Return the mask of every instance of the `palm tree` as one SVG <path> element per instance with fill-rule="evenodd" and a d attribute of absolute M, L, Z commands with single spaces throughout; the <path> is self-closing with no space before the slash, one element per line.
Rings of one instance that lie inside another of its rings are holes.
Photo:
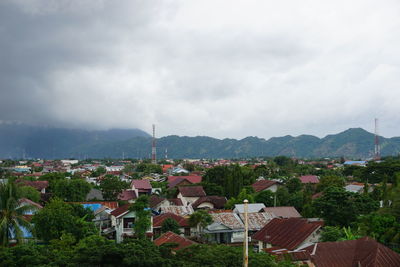
<path fill-rule="evenodd" d="M 199 210 L 190 215 L 189 220 L 189 225 L 193 227 L 197 227 L 197 233 L 201 235 L 202 233 L 202 229 L 206 227 L 213 222 L 212 217 L 207 211 L 203 210 Z"/>
<path fill-rule="evenodd" d="M 28 230 L 32 230 L 31 224 L 23 217 L 27 212 L 32 211 L 36 209 L 36 207 L 29 205 L 20 205 L 19 200 L 18 188 L 12 181 L 8 181 L 8 184 L 0 183 L 0 246 L 8 246 L 10 239 L 15 238 L 19 243 L 23 236 L 22 227 Z"/>

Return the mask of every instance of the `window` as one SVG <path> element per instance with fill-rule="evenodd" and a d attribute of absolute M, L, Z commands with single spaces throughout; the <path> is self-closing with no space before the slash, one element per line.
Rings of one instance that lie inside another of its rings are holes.
<path fill-rule="evenodd" d="M 124 218 L 123 221 L 123 228 L 133 228 L 134 222 L 135 222 L 135 218 Z"/>

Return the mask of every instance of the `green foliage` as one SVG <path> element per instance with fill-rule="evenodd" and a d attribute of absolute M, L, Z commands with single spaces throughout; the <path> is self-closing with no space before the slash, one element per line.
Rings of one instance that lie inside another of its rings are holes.
<path fill-rule="evenodd" d="M 93 177 L 97 177 L 101 176 L 101 175 L 106 173 L 106 168 L 105 168 L 101 166 L 99 167 L 94 171 L 93 171 L 91 176 Z"/>
<path fill-rule="evenodd" d="M 32 221 L 34 225 L 35 234 L 38 238 L 47 242 L 53 239 L 58 239 L 65 233 L 71 233 L 78 241 L 88 235 L 95 234 L 97 230 L 92 222 L 85 221 L 86 217 L 78 217 L 74 208 L 74 207 L 66 203 L 59 199 L 52 199 L 47 205 L 33 216 Z"/>
<path fill-rule="evenodd" d="M 285 185 L 286 185 L 287 188 L 289 193 L 294 193 L 300 191 L 302 188 L 302 184 L 300 179 L 296 178 L 292 178 L 288 180 Z"/>
<path fill-rule="evenodd" d="M 198 210 L 189 216 L 189 225 L 192 227 L 197 227 L 197 231 L 201 236 L 203 228 L 207 227 L 207 226 L 213 222 L 211 215 L 206 211 L 204 210 Z"/>
<path fill-rule="evenodd" d="M 139 172 L 146 174 L 155 173 L 162 174 L 162 168 L 160 165 L 148 163 L 141 163 L 136 166 L 136 171 Z"/>
<path fill-rule="evenodd" d="M 24 216 L 27 212 L 36 210 L 35 206 L 28 205 L 20 206 L 18 202 L 20 195 L 19 189 L 15 183 L 8 181 L 8 184 L 0 183 L 0 246 L 7 246 L 11 238 L 14 237 L 19 243 L 22 239 L 23 235 L 21 228 L 22 227 L 28 230 L 31 230 L 31 224 L 26 220 Z"/>
<path fill-rule="evenodd" d="M 344 238 L 344 234 L 341 228 L 336 226 L 328 226 L 324 227 L 322 232 L 321 233 L 321 237 L 320 241 L 323 242 L 331 242 L 338 241 L 343 238 Z"/>
<path fill-rule="evenodd" d="M 39 191 L 38 191 L 34 188 L 30 186 L 21 186 L 20 188 L 19 186 L 20 197 L 22 198 L 26 198 L 31 200 L 35 202 L 39 202 L 40 200 L 40 195 Z"/>
<path fill-rule="evenodd" d="M 256 203 L 263 203 L 266 207 L 270 207 L 274 206 L 274 202 L 275 194 L 272 192 L 268 190 L 264 190 L 266 191 L 262 191 L 255 195 L 254 199 Z"/>
<path fill-rule="evenodd" d="M 181 234 L 180 227 L 178 223 L 174 220 L 171 218 L 167 218 L 167 219 L 163 221 L 161 228 L 161 232 L 164 233 L 169 231 L 173 232 L 177 234 Z"/>
<path fill-rule="evenodd" d="M 318 192 L 319 192 L 323 191 L 329 187 L 344 187 L 345 185 L 345 181 L 343 177 L 336 176 L 330 175 L 332 176 L 325 176 L 321 177 L 320 181 L 317 186 L 317 188 Z"/>
<path fill-rule="evenodd" d="M 277 206 L 285 206 L 289 205 L 289 201 L 290 195 L 286 187 L 279 187 L 276 192 Z"/>
<path fill-rule="evenodd" d="M 203 183 L 209 183 L 214 184 L 221 187 L 223 195 L 229 198 L 238 196 L 244 186 L 248 186 L 255 182 L 256 177 L 254 172 L 251 168 L 247 167 L 241 167 L 238 165 L 231 165 L 229 166 L 218 166 L 207 170 L 205 175 L 203 177 Z M 216 189 L 220 191 L 220 188 Z"/>
<path fill-rule="evenodd" d="M 64 179 L 62 180 L 56 181 L 52 186 L 52 191 L 54 196 L 64 200 L 65 201 L 70 202 L 74 202 L 85 201 L 86 199 L 86 195 L 90 192 L 91 186 L 90 184 L 85 181 L 81 179 Z"/>
<path fill-rule="evenodd" d="M 103 198 L 108 201 L 116 201 L 118 197 L 119 194 L 125 189 L 129 187 L 128 183 L 125 182 L 120 180 L 119 177 L 111 175 L 105 175 L 103 179 L 100 182 L 100 188 L 103 194 Z"/>
<path fill-rule="evenodd" d="M 142 194 L 130 208 L 130 211 L 134 211 L 135 213 L 135 219 L 134 228 L 135 234 L 139 239 L 143 239 L 146 237 L 146 233 L 151 226 L 151 210 L 147 207 L 149 207 L 149 200 L 148 196 Z"/>
<path fill-rule="evenodd" d="M 293 163 L 292 159 L 288 158 L 290 157 L 282 156 L 279 156 L 275 157 L 273 161 L 278 165 L 281 166 L 285 166 L 292 165 Z"/>
<path fill-rule="evenodd" d="M 367 214 L 379 208 L 379 203 L 370 198 L 368 195 L 346 192 L 343 188 L 329 187 L 324 193 L 321 197 L 317 199 L 313 202 L 313 206 L 318 216 L 322 217 L 327 225 L 347 226 L 356 221 L 357 215 Z"/>
<path fill-rule="evenodd" d="M 250 203 L 254 203 L 254 197 L 253 195 L 248 193 L 246 188 L 243 188 L 237 198 L 230 198 L 225 205 L 226 208 L 229 209 L 233 209 L 234 205 L 237 204 L 243 204 L 243 202 L 246 198 L 249 202 Z"/>

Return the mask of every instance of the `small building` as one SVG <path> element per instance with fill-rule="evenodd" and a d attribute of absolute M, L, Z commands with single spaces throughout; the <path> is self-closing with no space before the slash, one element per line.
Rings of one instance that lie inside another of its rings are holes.
<path fill-rule="evenodd" d="M 47 181 L 32 181 L 19 179 L 15 181 L 17 182 L 15 183 L 25 186 L 30 186 L 34 188 L 40 192 L 40 193 L 44 194 L 46 193 L 46 189 L 49 185 L 49 182 Z"/>
<path fill-rule="evenodd" d="M 137 197 L 136 191 L 135 190 L 127 189 L 128 190 L 123 190 L 118 196 L 118 200 L 124 201 L 128 201 L 130 203 L 134 203 L 136 201 Z"/>
<path fill-rule="evenodd" d="M 168 188 L 172 188 L 177 186 L 181 186 L 200 183 L 202 182 L 202 176 L 194 175 L 190 175 L 188 176 L 168 176 Z"/>
<path fill-rule="evenodd" d="M 117 243 L 122 242 L 124 238 L 134 237 L 134 231 L 133 227 L 135 222 L 136 215 L 134 211 L 129 210 L 131 204 L 127 204 L 116 209 L 111 212 L 111 225 L 115 231 L 115 238 Z M 146 232 L 147 235 L 152 236 L 153 231 L 152 227 L 153 219 L 151 216 L 151 224 L 150 228 Z"/>
<path fill-rule="evenodd" d="M 265 248 L 277 247 L 282 249 L 295 250 L 305 245 L 318 242 L 320 235 L 320 229 L 323 225 L 323 221 L 313 221 L 311 222 L 306 219 L 300 218 L 290 218 L 286 219 L 280 218 L 274 218 L 259 231 L 252 236 L 252 239 L 258 241 L 258 247 L 259 251 Z"/>
<path fill-rule="evenodd" d="M 189 205 L 195 202 L 201 197 L 207 196 L 202 186 L 180 186 L 182 187 L 178 187 L 179 194 L 178 192 L 177 198 L 180 198 L 185 206 Z"/>
<path fill-rule="evenodd" d="M 215 213 L 210 213 L 211 217 L 212 215 L 213 222 L 204 229 L 204 233 L 206 233 L 209 242 L 214 243 L 223 244 L 227 244 L 243 242 L 244 234 L 244 225 L 242 221 L 237 213 L 229 212 L 219 212 Z"/>
<path fill-rule="evenodd" d="M 304 175 L 299 178 L 303 185 L 304 184 L 309 184 L 307 183 L 314 184 L 318 184 L 319 182 L 319 177 L 315 175 Z"/>
<path fill-rule="evenodd" d="M 252 184 L 252 187 L 256 193 L 263 191 L 268 190 L 272 192 L 276 192 L 278 188 L 278 182 L 273 180 L 268 180 L 262 179 L 264 180 L 259 180 Z"/>
<path fill-rule="evenodd" d="M 137 196 L 144 195 L 150 195 L 152 192 L 152 187 L 149 181 L 150 180 L 144 179 L 140 180 L 132 180 L 131 185 L 131 189 L 135 191 Z"/>

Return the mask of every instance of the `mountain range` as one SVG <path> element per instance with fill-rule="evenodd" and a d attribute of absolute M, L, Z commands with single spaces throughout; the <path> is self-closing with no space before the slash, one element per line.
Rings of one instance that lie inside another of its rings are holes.
<path fill-rule="evenodd" d="M 247 137 L 241 140 L 231 139 L 219 139 L 203 136 L 192 137 L 171 135 L 157 139 L 157 158 L 164 158 L 167 153 L 167 158 L 241 158 L 263 156 L 273 156 L 284 155 L 294 157 L 305 158 L 342 157 L 350 159 L 365 159 L 373 157 L 375 135 L 361 128 L 352 128 L 337 134 L 328 135 L 322 138 L 310 135 L 274 137 L 267 140 L 262 138 L 254 137 Z M 0 125 L 0 158 L 44 158 L 48 159 L 65 158 L 150 158 L 152 139 L 150 135 L 140 129 L 115 129 L 99 131 L 32 126 L 21 124 L 4 124 Z M 398 155 L 400 151 L 400 137 L 387 138 L 379 137 L 382 155 Z"/>

